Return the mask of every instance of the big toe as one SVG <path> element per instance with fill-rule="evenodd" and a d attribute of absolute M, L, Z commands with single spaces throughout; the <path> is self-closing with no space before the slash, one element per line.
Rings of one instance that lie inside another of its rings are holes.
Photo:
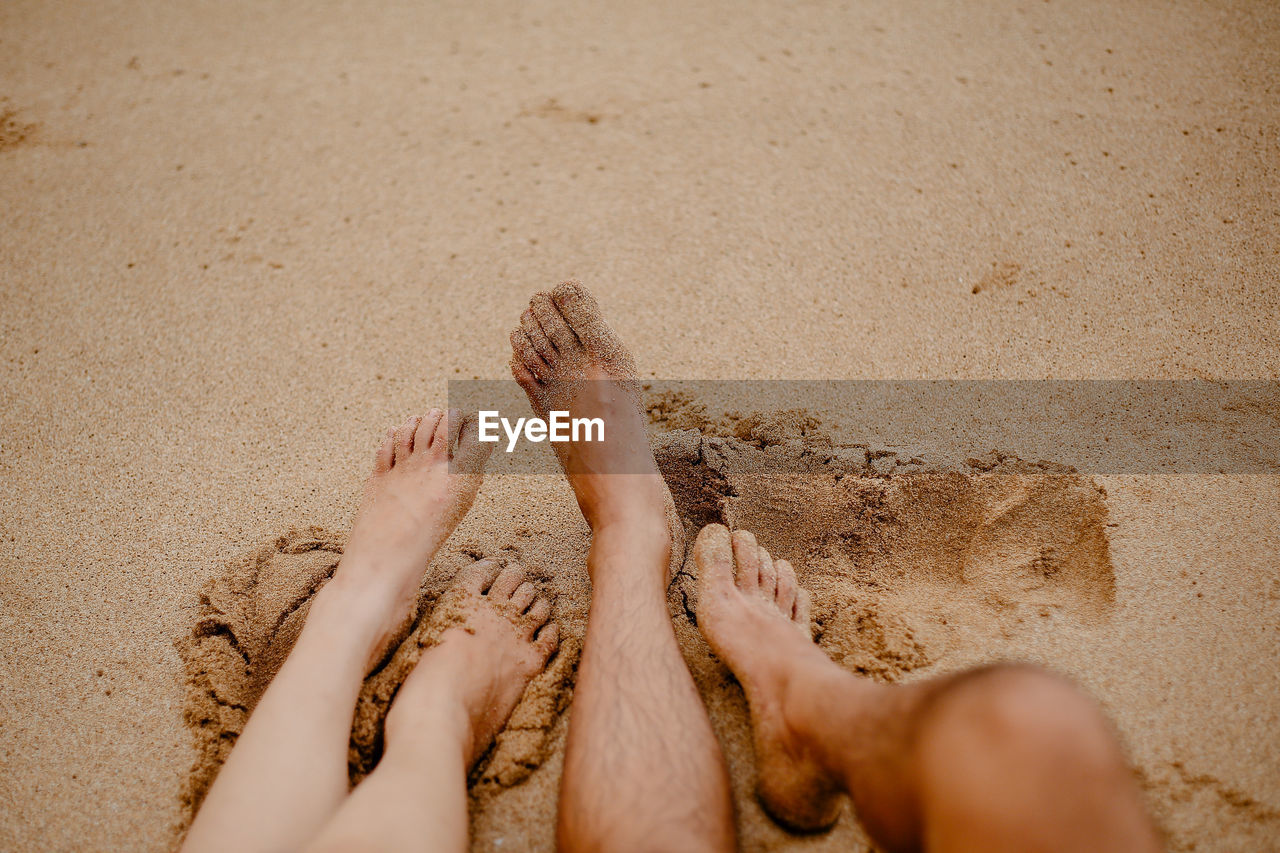
<path fill-rule="evenodd" d="M 487 592 L 503 568 L 501 564 L 491 559 L 483 558 L 467 566 L 458 573 L 457 582 L 462 588 L 474 594 L 479 595 Z"/>
<path fill-rule="evenodd" d="M 619 338 L 605 321 L 595 297 L 578 280 L 570 280 L 559 285 L 552 291 L 551 301 L 575 336 L 592 356 L 601 361 L 625 372 L 635 372 L 631 357 Z"/>
<path fill-rule="evenodd" d="M 456 473 L 471 474 L 478 474 L 482 472 L 493 450 L 494 443 L 479 441 L 479 424 L 477 415 L 468 413 L 466 416 L 459 418 L 458 430 L 451 444 L 453 451 L 451 462 Z"/>
<path fill-rule="evenodd" d="M 707 594 L 723 594 L 734 586 L 733 552 L 730 532 L 725 526 L 718 524 L 709 524 L 700 531 L 693 547 L 693 555 L 698 571 L 698 577 L 701 596 Z"/>

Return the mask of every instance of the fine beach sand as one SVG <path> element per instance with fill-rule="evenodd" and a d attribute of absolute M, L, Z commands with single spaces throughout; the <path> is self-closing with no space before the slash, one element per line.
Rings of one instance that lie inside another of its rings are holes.
<path fill-rule="evenodd" d="M 18 0 L 0 5 L 0 765 L 0 849 L 171 849 L 225 746 L 335 561 L 383 429 L 445 400 L 447 380 L 507 377 L 507 333 L 533 291 L 575 275 L 590 285 L 647 378 L 1279 378 L 1280 8 L 1273 4 L 996 3 L 706 4 L 83 4 Z M 907 476 L 869 458 L 832 418 L 728 418 L 684 398 L 648 399 L 660 461 L 689 530 L 716 519 L 753 529 L 814 590 L 821 644 L 843 667 L 885 680 L 910 680 L 994 659 L 1032 659 L 1070 675 L 1108 709 L 1172 850 L 1280 850 L 1280 477 L 1272 475 L 1095 476 L 1049 473 L 998 457 L 965 471 Z M 519 558 L 554 591 L 567 642 L 472 781 L 476 849 L 549 850 L 577 646 L 587 610 L 586 527 L 559 476 L 493 476 L 423 582 L 426 609 L 458 567 L 480 555 Z M 849 813 L 825 836 L 795 838 L 772 824 L 754 802 L 751 745 L 741 693 L 689 624 L 692 584 L 679 572 L 669 594 L 678 634 L 732 766 L 742 849 L 854 850 L 866 842 Z M 353 776 L 377 759 L 379 719 L 410 644 L 364 690 L 352 744 Z M 230 632 L 257 663 L 250 678 L 217 646 Z"/>

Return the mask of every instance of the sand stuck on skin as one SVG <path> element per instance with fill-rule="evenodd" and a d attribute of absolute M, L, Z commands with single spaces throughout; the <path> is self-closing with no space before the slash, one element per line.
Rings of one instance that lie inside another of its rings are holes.
<path fill-rule="evenodd" d="M 1013 638 L 1050 634 L 1067 626 L 1103 631 L 1113 611 L 1116 589 L 1109 545 L 1106 491 L 1090 478 L 1049 462 L 1032 463 L 993 452 L 959 470 L 930 470 L 907 452 L 835 444 L 814 416 L 798 410 L 707 418 L 704 406 L 684 395 L 664 395 L 648 402 L 656 455 L 690 543 L 704 524 L 716 522 L 753 531 L 769 552 L 794 562 L 801 582 L 813 593 L 816 641 L 839 665 L 859 675 L 889 682 L 949 671 L 965 660 L 997 660 Z M 187 820 L 193 814 L 262 692 L 296 638 L 312 597 L 331 576 L 342 552 L 341 537 L 313 528 L 288 532 L 230 564 L 202 593 L 200 618 L 179 645 L 187 674 L 184 715 L 197 755 L 182 795 Z M 549 811 L 555 802 L 555 773 L 533 774 L 564 747 L 564 712 L 569 706 L 590 588 L 583 573 L 534 563 L 531 574 L 560 600 L 580 605 L 557 608 L 564 640 L 548 669 L 533 681 L 505 729 L 471 775 L 471 801 L 478 826 L 503 808 L 509 790 L 527 785 Z M 447 546 L 424 577 L 419 604 L 400 641 L 368 677 L 357 705 L 348 755 L 352 785 L 370 772 L 380 756 L 383 721 L 396 691 L 432 637 L 426 617 L 447 605 L 440 597 L 460 568 L 482 554 Z M 729 670 L 712 655 L 696 628 L 696 567 L 683 559 L 669 586 L 669 605 L 684 653 L 733 763 L 740 796 L 748 797 L 753 770 L 741 694 Z M 1275 832 L 1280 817 L 1255 804 L 1240 815 L 1247 832 Z M 1174 769 L 1174 779 L 1139 778 L 1157 792 L 1186 781 Z M 486 556 L 514 560 L 519 550 L 509 546 Z"/>

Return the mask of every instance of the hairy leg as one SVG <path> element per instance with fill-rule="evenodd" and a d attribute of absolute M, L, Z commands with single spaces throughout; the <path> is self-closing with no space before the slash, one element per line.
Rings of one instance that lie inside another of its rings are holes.
<path fill-rule="evenodd" d="M 556 624 L 547 622 L 552 606 L 525 580 L 523 569 L 514 564 L 502 569 L 495 563 L 482 560 L 466 570 L 433 615 L 445 629 L 437 644 L 427 649 L 396 696 L 386 722 L 386 750 L 376 769 L 349 797 L 312 846 L 313 850 L 377 849 L 381 850 L 466 851 L 468 844 L 467 773 L 509 717 L 532 677 L 543 668 L 559 642 Z"/>
<path fill-rule="evenodd" d="M 996 666 L 904 686 L 885 686 L 852 675 L 833 664 L 811 639 L 807 598 L 787 561 L 775 560 L 747 533 L 712 524 L 701 532 L 693 549 L 699 572 L 699 626 L 714 651 L 736 674 L 749 701 L 760 776 L 758 792 L 763 806 L 781 823 L 802 830 L 822 829 L 836 819 L 839 797 L 847 792 L 870 835 L 886 850 L 992 851 L 1005 850 L 1158 850 L 1159 846 L 1123 756 L 1105 718 L 1087 698 L 1067 682 L 1030 666 Z"/>
<path fill-rule="evenodd" d="M 733 833 L 729 784 L 719 747 L 675 639 L 665 601 L 666 549 L 655 551 L 656 537 L 644 531 L 614 528 L 597 533 L 590 558 L 594 595 L 578 678 L 567 745 L 559 819 L 559 839 L 564 850 L 605 849 L 732 849 Z"/>
<path fill-rule="evenodd" d="M 630 354 L 604 321 L 593 297 L 575 281 L 534 296 L 513 337 L 513 373 L 539 414 L 566 409 L 572 417 L 602 417 L 606 424 L 606 443 L 576 442 L 555 447 L 593 536 L 587 568 L 593 584 L 593 598 L 571 714 L 560 803 L 558 837 L 564 850 L 635 850 L 732 849 L 733 841 L 732 805 L 727 770 L 705 710 L 678 647 L 666 603 L 666 586 L 673 547 L 670 497 L 649 448 Z"/>
<path fill-rule="evenodd" d="M 316 833 L 348 793 L 347 750 L 356 699 L 367 670 L 384 653 L 395 630 L 409 614 L 421 576 L 432 557 L 474 501 L 489 446 L 478 442 L 475 421 L 464 422 L 458 413 L 433 410 L 424 417 L 414 417 L 388 435 L 378 453 L 352 533 L 333 579 L 317 594 L 295 647 L 262 697 L 195 818 L 184 843 L 184 850 L 296 850 Z M 450 473 L 451 458 L 460 472 Z"/>

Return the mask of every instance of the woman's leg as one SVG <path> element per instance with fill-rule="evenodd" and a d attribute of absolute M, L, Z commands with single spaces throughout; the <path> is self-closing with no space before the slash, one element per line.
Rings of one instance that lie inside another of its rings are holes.
<path fill-rule="evenodd" d="M 446 414 L 436 409 L 389 432 L 381 447 L 344 554 L 332 580 L 316 596 L 295 647 L 257 705 L 187 834 L 184 850 L 295 850 L 313 837 L 348 794 L 347 750 L 355 704 L 363 679 L 410 611 L 425 567 L 473 503 L 490 445 L 478 442 L 475 420 L 463 421 L 456 410 Z"/>
<path fill-rule="evenodd" d="M 498 573 L 498 565 L 482 561 L 469 568 L 437 611 L 442 626 L 450 624 L 438 643 L 427 650 L 396 696 L 386 722 L 386 750 L 376 769 L 350 796 L 313 845 L 312 850 L 330 850 L 465 851 L 468 845 L 467 774 L 473 762 L 483 754 L 511 713 L 531 678 L 542 669 L 558 644 L 557 624 L 547 622 L 551 607 L 547 600 L 536 597 L 521 568 L 512 564 Z"/>

